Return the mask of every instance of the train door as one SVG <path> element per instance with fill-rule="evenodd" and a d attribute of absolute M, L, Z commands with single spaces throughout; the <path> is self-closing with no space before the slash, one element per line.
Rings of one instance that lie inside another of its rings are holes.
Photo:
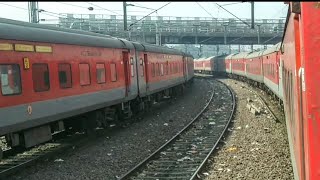
<path fill-rule="evenodd" d="M 144 54 L 144 63 L 145 67 L 144 65 L 145 75 L 146 87 L 148 90 L 149 85 L 148 87 L 149 79 L 148 66 L 149 66 L 148 61 L 148 59 L 147 54 Z"/>
<path fill-rule="evenodd" d="M 183 65 L 183 69 L 182 67 L 183 71 L 183 75 L 185 80 L 187 79 L 186 72 L 186 66 L 187 68 L 186 63 L 187 62 L 186 57 L 183 57 L 182 61 Z"/>
<path fill-rule="evenodd" d="M 123 62 L 124 68 L 125 84 L 125 96 L 128 96 L 128 92 L 130 91 L 129 86 L 130 88 L 130 74 L 129 70 L 130 72 L 129 63 L 129 57 L 128 52 L 123 52 Z"/>
<path fill-rule="evenodd" d="M 283 84 L 282 80 L 283 76 L 282 78 L 283 74 L 283 61 L 280 56 L 280 59 L 277 64 L 279 65 L 277 74 L 279 79 L 278 84 L 279 82 L 279 88 L 278 90 L 279 96 L 282 100 L 283 98 Z"/>

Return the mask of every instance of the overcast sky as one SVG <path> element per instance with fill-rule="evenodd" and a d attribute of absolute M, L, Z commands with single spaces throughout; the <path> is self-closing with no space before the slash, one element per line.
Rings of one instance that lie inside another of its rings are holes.
<path fill-rule="evenodd" d="M 223 5 L 223 7 L 235 15 L 240 18 L 251 18 L 251 4 L 247 2 L 243 3 L 229 2 L 172 2 L 150 16 L 165 16 L 188 17 L 200 17 L 231 18 L 235 18 L 216 4 Z M 39 8 L 51 13 L 40 13 L 40 19 L 46 19 L 48 23 L 50 19 L 57 19 L 60 13 L 87 14 L 94 14 L 123 15 L 123 3 L 118 1 L 116 2 L 39 2 Z M 260 19 L 273 19 L 284 18 L 286 15 L 288 6 L 282 2 L 255 2 L 255 18 Z M 24 21 L 29 21 L 28 10 L 28 2 L 0 2 L 0 17 L 5 18 Z M 130 6 L 127 6 L 128 16 L 135 15 L 145 16 L 155 9 L 157 9 L 169 2 L 126 2 L 129 4 L 146 7 L 151 9 L 148 9 Z M 93 7 L 94 11 L 89 11 L 87 7 Z"/>

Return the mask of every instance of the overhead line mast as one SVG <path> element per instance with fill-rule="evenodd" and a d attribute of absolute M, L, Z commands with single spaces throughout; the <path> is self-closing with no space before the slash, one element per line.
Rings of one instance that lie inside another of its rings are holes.
<path fill-rule="evenodd" d="M 252 1 L 251 4 L 251 29 L 254 29 L 254 1 Z"/>
<path fill-rule="evenodd" d="M 28 2 L 29 18 L 29 22 L 34 23 L 39 23 L 39 15 L 38 6 L 38 2 L 34 1 L 30 1 L 32 2 Z"/>

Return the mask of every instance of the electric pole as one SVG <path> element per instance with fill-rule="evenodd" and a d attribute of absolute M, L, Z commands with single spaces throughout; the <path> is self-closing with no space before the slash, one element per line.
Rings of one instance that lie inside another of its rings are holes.
<path fill-rule="evenodd" d="M 254 29 L 254 3 L 252 0 L 251 5 L 251 29 Z"/>
<path fill-rule="evenodd" d="M 126 1 L 123 1 L 123 10 L 124 16 L 123 14 L 124 18 L 123 16 L 124 20 L 124 31 L 127 31 L 127 11 L 126 7 L 127 7 Z"/>
<path fill-rule="evenodd" d="M 39 23 L 39 15 L 38 6 L 38 2 L 34 1 L 30 1 L 32 2 L 28 2 L 29 18 L 29 22 L 34 23 Z"/>

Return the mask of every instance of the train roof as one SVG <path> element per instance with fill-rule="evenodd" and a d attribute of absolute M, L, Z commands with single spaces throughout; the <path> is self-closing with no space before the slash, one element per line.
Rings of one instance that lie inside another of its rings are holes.
<path fill-rule="evenodd" d="M 202 57 L 198 59 L 196 60 L 205 60 L 207 58 L 204 57 Z"/>
<path fill-rule="evenodd" d="M 232 60 L 235 59 L 247 58 L 245 57 L 251 52 L 241 52 L 239 53 L 238 53 L 231 57 Z"/>
<path fill-rule="evenodd" d="M 265 50 L 262 55 L 266 55 L 271 53 L 276 52 L 280 50 L 281 42 L 278 43 L 271 47 Z"/>
<path fill-rule="evenodd" d="M 206 60 L 212 60 L 216 57 L 214 56 L 212 56 L 205 59 Z"/>
<path fill-rule="evenodd" d="M 30 27 L 44 29 L 48 29 L 57 31 L 68 32 L 77 34 L 92 35 L 92 36 L 105 37 L 113 38 L 112 36 L 108 35 L 101 34 L 97 33 L 90 32 L 82 30 L 71 29 L 67 28 L 58 27 L 46 25 L 41 24 L 31 23 L 20 21 L 12 20 L 10 19 L 0 18 L 0 23 L 3 23 L 17 25 L 21 25 L 25 27 Z"/>
<path fill-rule="evenodd" d="M 193 56 L 182 52 L 182 51 L 175 49 L 162 46 L 155 45 L 151 44 L 137 42 L 135 41 L 130 42 L 133 44 L 136 49 L 140 51 L 151 52 L 163 53 L 167 54 L 180 55 L 185 55 L 189 57 L 193 57 Z"/>
<path fill-rule="evenodd" d="M 192 58 L 192 55 L 184 53 L 182 51 L 166 47 L 149 44 L 144 44 L 137 42 L 132 42 L 125 39 L 85 31 L 62 28 L 39 24 L 30 23 L 2 18 L 0 18 L 0 38 L 2 39 L 27 41 L 36 42 L 51 43 L 64 44 L 86 46 L 100 47 L 111 48 L 132 49 L 136 48 L 143 51 L 179 55 L 184 55 Z"/>
<path fill-rule="evenodd" d="M 232 57 L 236 54 L 230 54 L 226 56 L 225 59 L 232 59 Z"/>
<path fill-rule="evenodd" d="M 254 51 L 249 54 L 248 55 L 246 58 L 253 58 L 260 57 L 264 51 L 265 50 L 261 50 L 259 51 Z"/>
<path fill-rule="evenodd" d="M 192 55 L 188 53 L 182 52 L 185 57 L 191 57 L 193 59 L 194 58 L 193 55 Z"/>
<path fill-rule="evenodd" d="M 217 60 L 223 60 L 229 55 L 225 54 L 223 54 L 221 55 L 216 56 L 212 59 Z"/>
<path fill-rule="evenodd" d="M 4 19 L 0 19 L 0 39 L 16 40 L 36 42 L 50 43 L 65 44 L 85 46 L 101 47 L 112 48 L 121 48 L 130 49 L 130 47 L 127 47 L 125 42 L 119 39 L 106 36 L 102 36 L 94 35 L 83 33 L 76 33 L 63 30 L 65 29 L 57 30 L 54 28 L 47 28 L 47 26 L 38 24 L 29 25 L 31 24 L 24 22 L 19 23 L 11 21 Z"/>

